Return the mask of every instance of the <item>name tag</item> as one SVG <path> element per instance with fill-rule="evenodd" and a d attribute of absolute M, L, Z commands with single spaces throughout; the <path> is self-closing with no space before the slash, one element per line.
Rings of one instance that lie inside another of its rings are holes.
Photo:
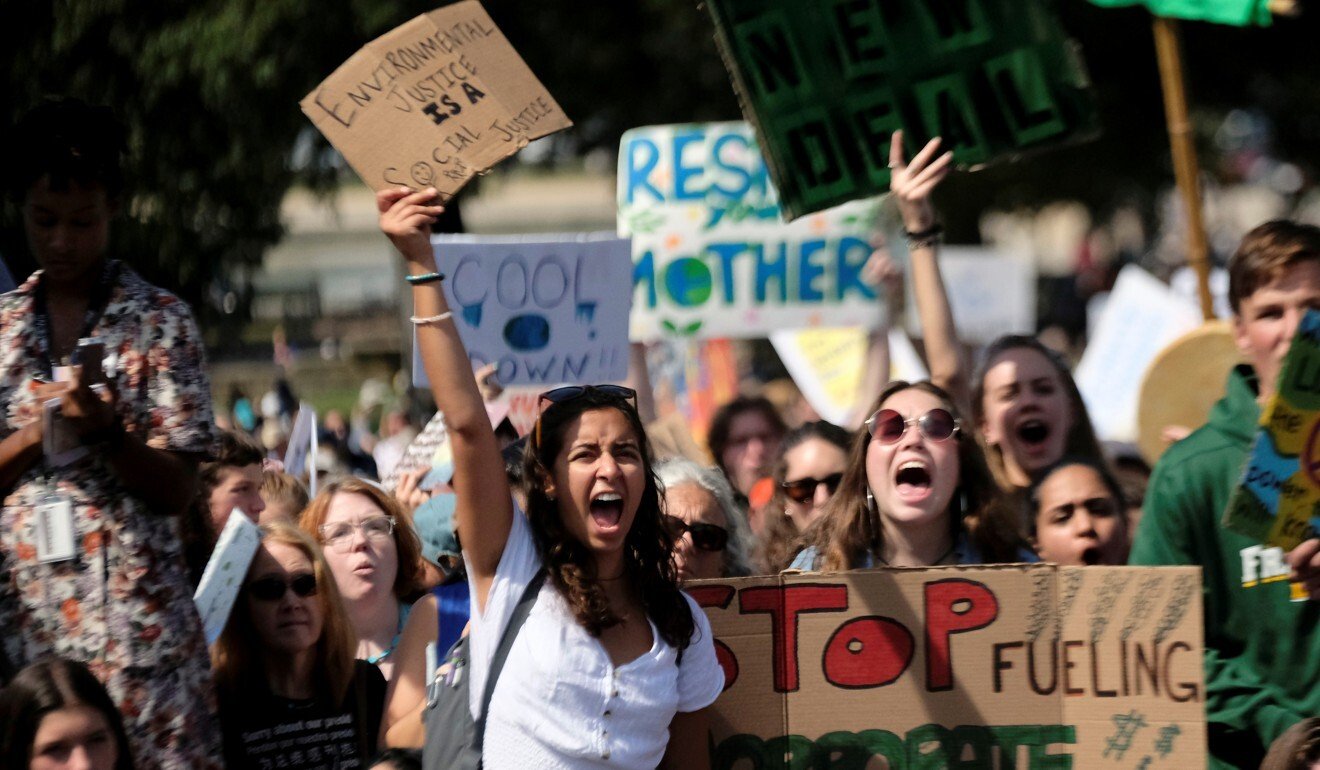
<path fill-rule="evenodd" d="M 45 563 L 58 562 L 75 558 L 76 552 L 72 502 L 66 497 L 60 495 L 46 496 L 35 508 L 36 520 L 36 549 L 38 561 Z"/>

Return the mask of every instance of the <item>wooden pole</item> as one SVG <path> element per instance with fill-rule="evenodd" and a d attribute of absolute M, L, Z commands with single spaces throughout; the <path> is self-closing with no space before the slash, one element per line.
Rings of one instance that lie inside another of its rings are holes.
<path fill-rule="evenodd" d="M 1209 287 L 1209 270 L 1208 247 L 1203 219 L 1199 167 L 1188 110 L 1178 24 L 1176 20 L 1155 16 L 1153 25 L 1169 135 L 1177 185 L 1182 197 L 1187 216 L 1187 260 L 1197 274 L 1201 309 L 1205 320 L 1214 319 L 1213 302 Z"/>

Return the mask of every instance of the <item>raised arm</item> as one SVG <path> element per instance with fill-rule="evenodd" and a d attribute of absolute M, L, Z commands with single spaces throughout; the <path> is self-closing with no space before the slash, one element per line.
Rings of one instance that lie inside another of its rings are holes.
<path fill-rule="evenodd" d="M 910 275 L 932 382 L 948 391 L 963 414 L 970 414 L 970 380 L 937 258 L 938 236 L 924 236 L 936 227 L 935 211 L 930 201 L 930 194 L 951 169 L 952 151 L 937 155 L 942 140 L 934 138 L 907 163 L 904 159 L 901 131 L 895 131 L 892 138 L 890 156 L 891 190 L 898 205 L 904 227 L 908 234 L 911 260 Z"/>
<path fill-rule="evenodd" d="M 903 274 L 883 244 L 872 244 L 878 246 L 868 261 L 863 273 L 864 279 L 878 287 L 884 300 L 881 322 L 868 336 L 868 347 L 863 375 L 857 398 L 849 414 L 846 429 L 858 428 L 870 415 L 866 411 L 890 379 L 892 361 L 889 337 L 895 318 L 901 313 L 903 294 Z"/>
<path fill-rule="evenodd" d="M 456 521 L 479 604 L 482 608 L 510 531 L 514 511 L 501 454 L 466 352 L 452 318 L 439 281 L 415 284 L 411 290 L 415 319 L 432 319 L 417 324 L 417 344 L 436 405 L 443 414 L 453 450 L 454 466 L 452 485 L 457 496 Z M 436 271 L 429 228 L 444 208 L 433 203 L 437 193 L 433 188 L 417 192 L 402 187 L 377 193 L 380 226 L 406 260 L 410 276 L 422 276 Z"/>

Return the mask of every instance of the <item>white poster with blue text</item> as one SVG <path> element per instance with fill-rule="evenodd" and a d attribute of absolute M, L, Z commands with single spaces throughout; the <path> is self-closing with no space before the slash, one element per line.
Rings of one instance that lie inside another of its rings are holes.
<path fill-rule="evenodd" d="M 626 132 L 622 138 L 617 187 L 619 233 L 632 236 L 634 296 L 632 338 L 647 341 L 665 337 L 764 337 L 776 329 L 853 326 L 874 327 L 879 319 L 875 290 L 861 278 L 870 253 L 869 237 L 879 199 L 850 203 L 783 224 L 778 198 L 749 124 L 740 122 L 643 127 Z"/>
<path fill-rule="evenodd" d="M 544 385 L 622 381 L 628 373 L 628 321 L 631 304 L 631 251 L 628 239 L 605 234 L 490 236 L 433 235 L 432 240 L 438 271 L 448 276 L 442 285 L 455 322 L 474 368 L 495 361 L 499 381 L 504 385 Z"/>

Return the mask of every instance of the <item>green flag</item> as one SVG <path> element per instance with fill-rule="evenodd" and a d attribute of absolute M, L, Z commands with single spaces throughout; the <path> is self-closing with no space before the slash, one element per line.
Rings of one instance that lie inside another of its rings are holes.
<path fill-rule="evenodd" d="M 1271 15 L 1267 7 L 1268 0 L 1090 0 L 1093 4 L 1105 7 L 1120 7 L 1140 4 L 1146 6 L 1154 15 L 1187 20 L 1202 21 L 1239 26 L 1270 26 Z"/>

